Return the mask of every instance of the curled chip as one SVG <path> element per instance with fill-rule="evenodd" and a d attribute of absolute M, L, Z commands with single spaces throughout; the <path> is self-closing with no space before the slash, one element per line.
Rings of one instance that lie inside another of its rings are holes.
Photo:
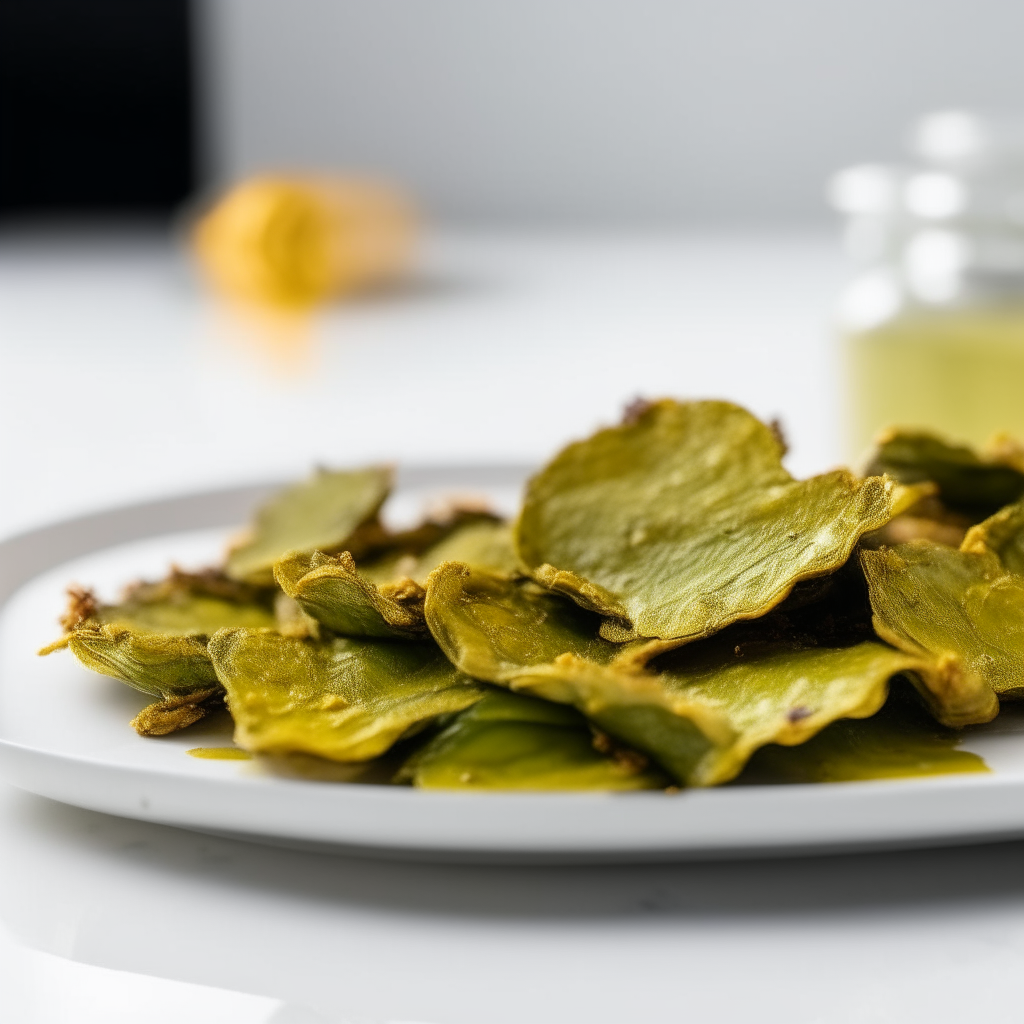
<path fill-rule="evenodd" d="M 959 550 L 921 540 L 886 549 L 862 552 L 860 558 L 868 583 L 876 633 L 902 650 L 932 656 L 939 666 L 934 691 L 945 694 L 946 713 L 936 712 L 941 721 L 954 726 L 988 721 L 998 713 L 997 696 L 1024 697 L 1024 577 L 1006 569 L 993 551 Z"/>
<path fill-rule="evenodd" d="M 515 534 L 519 558 L 536 581 L 609 618 L 603 634 L 614 640 L 644 637 L 690 641 L 710 634 L 736 621 L 763 615 L 787 596 L 796 582 L 833 571 L 845 562 L 862 534 L 879 527 L 916 498 L 886 478 L 857 479 L 843 469 L 804 481 L 794 480 L 781 464 L 782 446 L 770 428 L 739 407 L 725 402 L 679 403 L 667 400 L 649 405 L 625 423 L 567 447 L 530 482 Z"/>
<path fill-rule="evenodd" d="M 968 515 L 976 521 L 982 519 L 1024 495 L 1024 473 L 1019 469 L 1020 453 L 1004 442 L 981 454 L 966 446 L 953 444 L 930 432 L 898 429 L 890 429 L 881 434 L 868 461 L 866 472 L 875 475 L 886 474 L 903 483 L 910 484 L 931 481 L 937 485 L 940 499 L 948 509 Z"/>
<path fill-rule="evenodd" d="M 373 522 L 391 487 L 393 473 L 388 467 L 372 467 L 366 470 L 338 472 L 321 470 L 310 480 L 284 490 L 261 507 L 247 536 L 229 551 L 225 567 L 226 574 L 233 579 L 259 584 L 273 585 L 273 564 L 291 551 L 311 553 L 316 550 L 334 552 L 352 548 L 353 537 L 359 528 Z"/>
<path fill-rule="evenodd" d="M 961 547 L 964 552 L 981 555 L 990 552 L 996 555 L 1003 567 L 1015 573 L 1024 575 L 1024 502 L 1017 502 L 1004 508 L 969 530 L 963 540 Z"/>
<path fill-rule="evenodd" d="M 747 784 L 836 782 L 901 777 L 918 777 L 954 773 L 982 773 L 990 771 L 981 757 L 958 748 L 963 737 L 959 732 L 937 724 L 907 687 L 895 686 L 883 709 L 868 719 L 842 719 L 830 725 L 806 742 L 797 746 L 766 745 L 754 754 L 738 781 Z"/>
<path fill-rule="evenodd" d="M 166 579 L 155 583 L 141 583 L 129 588 L 121 602 L 113 605 L 97 605 L 94 613 L 97 623 L 123 626 L 140 631 L 168 635 L 199 636 L 207 637 L 221 628 L 232 627 L 259 628 L 273 626 L 275 620 L 271 601 L 267 592 L 231 580 L 212 570 L 201 573 L 186 573 L 175 569 Z"/>
<path fill-rule="evenodd" d="M 475 521 L 467 522 L 455 529 L 450 535 L 428 549 L 417 561 L 413 575 L 418 582 L 423 583 L 434 569 L 445 561 L 456 561 L 507 576 L 519 575 L 519 567 L 514 545 L 511 525 L 494 519 L 479 518 Z"/>
<path fill-rule="evenodd" d="M 203 636 L 155 633 L 114 624 L 93 624 L 76 627 L 59 640 L 38 652 L 45 655 L 67 647 L 82 665 L 95 672 L 115 678 L 159 700 L 143 709 L 131 723 L 141 735 L 164 735 L 195 723 L 206 715 L 222 694 Z"/>
<path fill-rule="evenodd" d="M 70 605 L 62 620 L 67 633 L 40 653 L 46 654 L 66 647 L 88 669 L 116 678 L 160 700 L 141 711 L 131 724 L 143 735 L 164 735 L 200 721 L 222 694 L 206 646 L 209 635 L 228 626 L 265 627 L 276 623 L 266 592 L 228 579 L 215 570 L 189 574 L 175 568 L 166 579 L 154 583 L 140 582 L 128 588 L 120 604 L 100 604 L 88 590 L 70 589 Z"/>
<path fill-rule="evenodd" d="M 465 709 L 481 698 L 484 688 L 458 671 L 430 641 L 420 642 L 337 638 L 322 642 L 284 637 L 270 630 L 222 630 L 211 639 L 209 647 L 216 673 L 227 694 L 227 705 L 235 721 L 235 743 L 251 752 L 272 754 L 305 753 L 339 761 L 361 761 L 380 756 L 400 739 L 417 731 L 439 716 Z"/>
<path fill-rule="evenodd" d="M 163 698 L 187 696 L 217 687 L 217 679 L 207 649 L 205 638 L 186 635 L 160 634 L 110 624 L 79 627 L 40 653 L 48 653 L 67 646 L 83 665 L 97 672 L 120 680 L 145 693 Z"/>
<path fill-rule="evenodd" d="M 489 693 L 458 717 L 405 763 L 397 776 L 398 781 L 409 781 L 420 788 L 603 790 L 629 790 L 659 788 L 668 784 L 668 779 L 647 764 L 647 759 L 632 751 L 615 748 L 605 735 L 594 733 L 583 716 L 567 706 L 500 691 Z"/>
<path fill-rule="evenodd" d="M 735 777 L 755 750 L 767 743 L 800 744 L 838 718 L 871 716 L 883 705 L 892 676 L 928 667 L 929 658 L 913 657 L 871 640 L 847 647 L 807 646 L 804 638 L 779 637 L 773 629 L 758 631 L 751 625 L 660 657 L 660 672 L 637 672 L 626 648 L 602 640 L 597 634 L 597 618 L 530 584 L 513 582 L 447 562 L 428 580 L 426 614 L 432 633 L 451 660 L 467 673 L 516 691 L 575 706 L 603 730 L 651 756 L 679 781 L 689 785 L 714 785 Z"/>
<path fill-rule="evenodd" d="M 426 633 L 423 609 L 424 589 L 410 579 L 379 586 L 358 571 L 350 553 L 344 551 L 337 557 L 314 551 L 311 555 L 291 553 L 275 564 L 273 575 L 285 593 L 294 600 L 305 613 L 327 628 L 344 636 L 390 638 L 414 637 Z"/>

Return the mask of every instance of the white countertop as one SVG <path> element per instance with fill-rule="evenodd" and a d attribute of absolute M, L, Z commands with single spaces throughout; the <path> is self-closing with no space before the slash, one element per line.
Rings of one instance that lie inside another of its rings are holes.
<path fill-rule="evenodd" d="M 428 1022 L 432 1024 L 677 1024 L 681 1022 L 799 1024 L 1019 1022 L 1019 972 L 1024 950 L 1024 885 L 1019 878 L 1023 844 L 895 854 L 666 866 L 525 868 L 406 864 L 290 852 L 81 811 L 8 790 L 0 793 L 0 916 L 10 941 L 0 944 L 0 997 L 37 1011 L 3 1019 L 54 1024 L 172 1024 L 312 1024 L 317 1021 Z"/>
<path fill-rule="evenodd" d="M 564 442 L 618 418 L 623 404 L 638 396 L 730 397 L 769 417 L 781 416 L 793 447 L 792 468 L 799 473 L 827 468 L 839 458 L 828 316 L 845 269 L 831 235 L 652 238 L 464 234 L 435 237 L 424 243 L 419 279 L 402 292 L 337 306 L 309 323 L 259 323 L 209 301 L 178 252 L 141 235 L 98 243 L 0 235 L 0 475 L 13 488 L 0 509 L 0 536 L 78 511 L 220 483 L 302 474 L 315 462 L 341 465 L 373 459 L 408 461 L 539 462 Z"/>
<path fill-rule="evenodd" d="M 660 1024 L 664 1022 L 839 1024 L 1022 1020 L 1018 974 L 1024 959 L 1024 845 L 754 862 L 620 867 L 515 867 L 409 864 L 280 850 L 81 811 L 0 787 L 0 1019 L 29 1024 L 411 1022 L 426 1024 Z M 1 536 L 86 510 L 218 483 L 300 474 L 314 461 L 539 461 L 562 442 L 613 418 L 634 395 L 726 396 L 785 422 L 796 473 L 825 469 L 840 459 L 840 398 L 828 313 L 845 270 L 830 236 L 629 238 L 462 234 L 434 238 L 425 246 L 421 282 L 399 294 L 336 307 L 309 327 L 272 330 L 239 321 L 207 300 L 174 250 L 142 236 L 97 242 L 0 236 Z"/>

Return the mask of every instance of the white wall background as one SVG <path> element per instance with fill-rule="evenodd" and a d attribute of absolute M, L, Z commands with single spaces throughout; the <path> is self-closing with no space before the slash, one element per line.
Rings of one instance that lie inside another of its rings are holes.
<path fill-rule="evenodd" d="M 852 161 L 897 155 L 908 122 L 922 111 L 954 105 L 1024 109 L 1024 3 L 1014 0 L 272 0 L 207 0 L 211 164 L 218 181 L 264 167 L 326 166 L 388 172 L 409 185 L 435 214 L 453 220 L 498 220 L 750 224 L 825 218 L 821 183 L 831 171 Z"/>

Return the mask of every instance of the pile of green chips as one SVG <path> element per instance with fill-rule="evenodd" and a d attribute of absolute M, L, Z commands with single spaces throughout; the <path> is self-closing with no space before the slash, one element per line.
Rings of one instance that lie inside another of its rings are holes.
<path fill-rule="evenodd" d="M 1002 701 L 1024 694 L 1024 458 L 1006 439 L 980 454 L 922 433 L 891 432 L 882 438 L 864 477 L 842 469 L 801 481 L 786 472 L 779 433 L 731 403 L 662 401 L 632 406 L 624 422 L 567 447 L 530 480 L 515 523 L 469 508 L 403 532 L 389 531 L 379 517 L 393 482 L 388 468 L 323 472 L 271 499 L 219 568 L 132 586 L 119 604 L 102 605 L 86 591 L 74 591 L 62 638 L 43 652 L 66 647 L 88 668 L 115 677 L 156 698 L 132 723 L 144 735 L 166 735 L 226 706 L 238 746 L 267 760 L 304 758 L 366 766 L 365 779 L 437 788 L 638 790 L 741 782 L 818 781 L 986 769 L 977 757 L 955 749 L 963 728 L 992 720 Z"/>

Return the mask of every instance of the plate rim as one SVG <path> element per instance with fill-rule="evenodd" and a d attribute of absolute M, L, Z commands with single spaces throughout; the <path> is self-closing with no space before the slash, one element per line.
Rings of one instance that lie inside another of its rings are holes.
<path fill-rule="evenodd" d="M 387 856 L 462 859 L 630 861 L 799 854 L 979 842 L 1024 837 L 1024 772 L 948 775 L 920 778 L 742 787 L 662 793 L 439 792 L 252 775 L 213 779 L 159 767 L 142 769 L 87 755 L 60 753 L 5 738 L 0 731 L 0 775 L 13 785 L 35 794 L 101 812 L 272 843 L 380 853 Z M 60 520 L 0 540 L 0 612 L 23 585 L 63 563 L 120 544 L 165 534 L 234 525 L 282 481 L 268 481 L 195 491 L 123 505 Z M 535 467 L 511 463 L 410 465 L 400 469 L 397 489 L 453 486 L 452 479 L 464 478 L 468 485 L 523 480 Z M 231 812 L 232 795 L 272 801 L 285 791 L 304 814 L 310 801 L 345 812 L 344 820 L 315 826 L 288 818 L 285 800 L 274 803 L 279 819 L 267 828 L 252 828 L 253 818 Z M 760 820 L 757 840 L 740 836 L 721 818 L 726 808 L 756 818 L 783 811 L 782 820 Z M 393 821 L 396 810 L 412 824 Z"/>

